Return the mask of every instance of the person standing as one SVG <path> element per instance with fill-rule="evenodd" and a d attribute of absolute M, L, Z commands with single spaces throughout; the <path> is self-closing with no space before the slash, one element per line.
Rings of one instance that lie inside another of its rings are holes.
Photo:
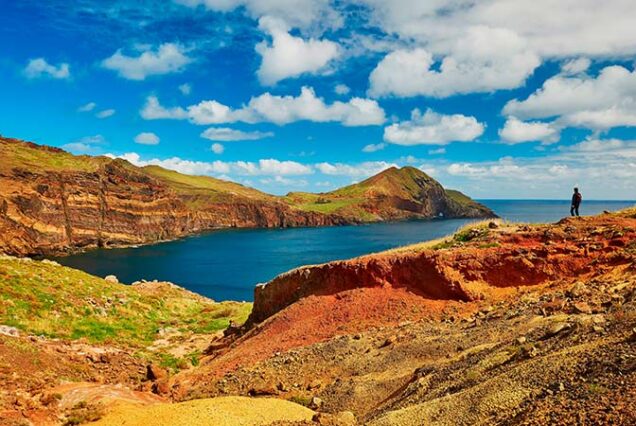
<path fill-rule="evenodd" d="M 574 187 L 574 192 L 572 196 L 570 214 L 571 212 L 571 216 L 579 216 L 579 208 L 582 201 L 582 196 L 578 188 Z"/>

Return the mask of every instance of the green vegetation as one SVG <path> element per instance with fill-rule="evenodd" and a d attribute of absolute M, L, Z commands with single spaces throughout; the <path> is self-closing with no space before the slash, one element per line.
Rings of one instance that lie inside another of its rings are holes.
<path fill-rule="evenodd" d="M 146 166 L 141 169 L 149 175 L 163 182 L 180 194 L 187 195 L 207 195 L 213 197 L 221 197 L 225 195 L 236 195 L 258 200 L 273 200 L 275 197 L 245 186 L 232 182 L 205 176 L 196 176 L 186 175 L 170 170 L 165 169 L 158 166 Z"/>
<path fill-rule="evenodd" d="M 0 170 L 8 170 L 17 167 L 33 172 L 39 170 L 62 171 L 68 171 L 70 170 L 92 172 L 97 170 L 102 163 L 111 160 L 103 157 L 75 156 L 66 152 L 54 148 L 40 147 L 35 148 L 27 144 L 15 142 L 17 143 L 0 143 Z"/>
<path fill-rule="evenodd" d="M 24 332 L 51 337 L 76 339 L 84 338 L 91 342 L 106 342 L 143 348 L 158 338 L 161 329 L 171 329 L 183 334 L 210 333 L 226 328 L 230 320 L 240 324 L 245 321 L 251 309 L 251 304 L 232 302 L 217 303 L 170 284 L 162 283 L 146 283 L 135 286 L 113 283 L 91 275 L 47 261 L 35 261 L 2 256 L 0 260 L 0 323 L 16 327 Z"/>

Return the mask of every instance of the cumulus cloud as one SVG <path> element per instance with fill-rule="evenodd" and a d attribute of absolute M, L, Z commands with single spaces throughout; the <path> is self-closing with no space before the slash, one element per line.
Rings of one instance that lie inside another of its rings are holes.
<path fill-rule="evenodd" d="M 327 175 L 357 177 L 369 177 L 391 167 L 397 167 L 397 164 L 380 161 L 375 162 L 365 162 L 357 164 L 331 163 L 327 162 L 315 164 L 316 169 L 322 173 Z"/>
<path fill-rule="evenodd" d="M 156 50 L 148 46 L 142 46 L 138 56 L 128 56 L 124 54 L 119 50 L 110 57 L 102 61 L 102 66 L 118 73 L 120 77 L 132 80 L 143 80 L 149 76 L 166 74 L 180 72 L 193 60 L 186 55 L 186 50 L 183 46 L 173 43 L 165 43 L 160 45 Z"/>
<path fill-rule="evenodd" d="M 100 134 L 96 134 L 98 135 L 86 136 L 74 141 L 63 145 L 62 148 L 73 153 L 78 154 L 95 154 L 98 150 L 98 146 L 106 143 L 105 138 Z"/>
<path fill-rule="evenodd" d="M 135 143 L 139 144 L 148 145 L 155 145 L 159 144 L 160 140 L 160 138 L 155 134 L 151 132 L 142 132 L 137 135 L 134 139 Z"/>
<path fill-rule="evenodd" d="M 588 70 L 591 64 L 591 60 L 588 58 L 579 58 L 575 59 L 569 60 L 562 64 L 561 70 L 562 74 L 571 75 L 575 75 L 584 72 Z"/>
<path fill-rule="evenodd" d="M 237 174 L 248 175 L 307 175 L 313 173 L 311 166 L 310 166 L 293 161 L 282 161 L 275 159 L 262 159 L 257 162 L 252 162 L 238 161 L 233 163 L 233 166 Z"/>
<path fill-rule="evenodd" d="M 444 145 L 455 141 L 462 142 L 467 142 L 475 140 L 484 133 L 485 125 L 477 121 L 476 117 L 465 116 L 460 114 L 446 115 L 439 114 L 429 109 L 423 114 L 417 109 L 412 111 L 410 120 L 393 124 L 385 128 L 384 133 L 384 140 L 394 144 L 409 146 L 414 145 Z"/>
<path fill-rule="evenodd" d="M 213 152 L 216 154 L 221 154 L 223 153 L 225 149 L 223 145 L 219 143 L 213 143 L 210 148 L 212 152 Z"/>
<path fill-rule="evenodd" d="M 101 119 L 107 118 L 113 116 L 116 112 L 116 110 L 114 109 L 106 109 L 101 111 L 100 111 L 94 115 L 98 118 Z"/>
<path fill-rule="evenodd" d="M 373 96 L 396 96 L 405 97 L 421 95 L 442 98 L 458 94 L 481 92 L 489 92 L 501 89 L 511 89 L 522 85 L 540 63 L 539 57 L 527 49 L 524 41 L 513 32 L 505 29 L 494 29 L 486 27 L 468 28 L 465 36 L 457 40 L 456 44 L 450 47 L 447 55 L 437 61 L 431 52 L 422 48 L 394 51 L 385 56 L 371 73 L 369 93 Z"/>
<path fill-rule="evenodd" d="M 413 0 L 360 0 L 368 5 L 372 23 L 388 34 L 395 35 L 405 44 L 414 47 L 410 50 L 394 49 L 377 67 L 371 79 L 371 93 L 377 96 L 406 96 L 421 95 L 444 97 L 459 93 L 488 92 L 494 90 L 519 87 L 539 64 L 551 59 L 631 57 L 636 51 L 636 41 L 633 37 L 633 17 L 636 12 L 636 3 L 624 0 L 607 0 L 601 8 L 596 0 L 567 0 L 556 2 L 552 0 L 500 0 L 478 1 L 448 0 L 425 1 Z M 565 72 L 582 72 L 587 60 L 580 59 L 567 65 Z M 577 10 L 575 19 L 571 10 Z"/>
<path fill-rule="evenodd" d="M 61 63 L 57 65 L 50 64 L 43 58 L 30 59 L 24 70 L 24 74 L 27 78 L 32 79 L 44 77 L 47 77 L 55 79 L 67 79 L 71 77 L 69 63 Z"/>
<path fill-rule="evenodd" d="M 379 143 L 375 144 L 369 144 L 365 146 L 362 148 L 362 152 L 369 153 L 370 153 L 382 150 L 386 147 L 386 143 Z"/>
<path fill-rule="evenodd" d="M 113 158 L 122 158 L 137 166 L 142 167 L 150 165 L 155 165 L 185 174 L 194 175 L 209 175 L 230 173 L 230 164 L 220 161 L 208 162 L 184 160 L 178 157 L 173 157 L 166 159 L 161 159 L 155 158 L 147 160 L 142 160 L 139 154 L 133 152 L 120 155 L 106 154 L 106 156 Z"/>
<path fill-rule="evenodd" d="M 554 124 L 536 121 L 530 122 L 523 122 L 514 117 L 509 117 L 505 123 L 503 128 L 499 130 L 499 135 L 503 140 L 509 144 L 515 144 L 536 141 L 540 141 L 546 144 L 554 143 L 558 141 L 560 136 L 560 130 Z"/>
<path fill-rule="evenodd" d="M 330 0 L 271 0 L 267 1 L 259 0 L 177 0 L 177 2 L 191 7 L 203 5 L 210 10 L 222 12 L 228 12 L 243 6 L 249 15 L 256 19 L 267 16 L 275 17 L 283 21 L 289 26 L 304 29 L 311 29 L 317 26 L 321 26 L 325 28 L 337 28 L 342 24 L 342 20 L 337 11 L 332 8 Z"/>
<path fill-rule="evenodd" d="M 587 153 L 610 152 L 620 150 L 631 147 L 632 148 L 636 148 L 632 141 L 630 142 L 617 139 L 602 140 L 596 139 L 589 139 L 582 142 L 569 146 L 560 147 L 560 150 L 566 152 L 582 152 Z"/>
<path fill-rule="evenodd" d="M 247 132 L 225 127 L 213 127 L 207 129 L 201 133 L 201 137 L 215 141 L 234 141 L 257 140 L 274 136 L 273 132 L 263 132 L 257 131 Z"/>
<path fill-rule="evenodd" d="M 248 104 L 238 109 L 233 109 L 214 100 L 203 101 L 198 104 L 192 105 L 186 109 L 178 107 L 168 108 L 161 106 L 157 98 L 153 96 L 149 97 L 141 111 L 141 116 L 146 119 L 188 119 L 193 123 L 202 125 L 230 123 L 236 122 L 255 123 L 267 122 L 283 125 L 298 121 L 333 122 L 339 122 L 346 126 L 381 125 L 385 120 L 384 111 L 375 100 L 360 98 L 353 98 L 346 102 L 337 101 L 331 104 L 326 104 L 322 98 L 317 97 L 313 89 L 308 87 L 303 87 L 299 96 L 278 96 L 267 93 L 251 98 Z"/>
<path fill-rule="evenodd" d="M 350 93 L 350 89 L 347 85 L 343 84 L 337 84 L 334 88 L 334 92 L 338 95 L 344 96 Z"/>
<path fill-rule="evenodd" d="M 168 119 L 186 119 L 188 115 L 187 111 L 180 107 L 168 108 L 163 107 L 156 96 L 149 96 L 146 100 L 146 102 L 140 113 L 142 117 L 147 120 Z"/>
<path fill-rule="evenodd" d="M 406 0 L 360 0 L 370 6 L 373 21 L 387 33 L 397 34 L 404 39 L 410 39 L 429 44 L 435 53 L 444 53 L 449 44 L 461 37 L 466 28 L 477 26 L 506 29 L 526 40 L 529 48 L 544 57 L 571 57 L 580 55 L 593 56 L 615 56 L 633 54 L 636 50 L 636 42 L 633 37 L 633 17 L 636 10 L 636 4 L 627 0 L 606 0 L 600 8 L 597 0 L 564 0 L 556 2 L 552 0 L 500 0 L 478 1 L 439 0 L 433 1 Z M 572 15 L 572 9 L 577 11 L 575 20 Z"/>
<path fill-rule="evenodd" d="M 289 34 L 289 28 L 282 20 L 266 16 L 259 20 L 259 28 L 273 38 L 271 44 L 265 41 L 256 45 L 256 51 L 262 58 L 262 62 L 257 72 L 258 79 L 265 85 L 273 85 L 281 80 L 306 74 L 315 74 L 325 69 L 329 62 L 338 57 L 340 48 L 337 43 L 327 40 L 320 40 L 312 38 L 305 40 L 300 37 L 296 37 Z"/>
<path fill-rule="evenodd" d="M 192 90 L 192 88 L 191 84 L 187 83 L 184 83 L 180 85 L 179 84 L 178 88 L 181 93 L 186 96 L 190 94 Z"/>
<path fill-rule="evenodd" d="M 558 75 L 545 81 L 541 88 L 524 100 L 512 100 L 505 105 L 502 113 L 524 119 L 539 119 L 556 118 L 558 124 L 564 127 L 570 126 L 587 128 L 597 130 L 605 130 L 619 126 L 636 126 L 636 71 L 631 71 L 621 66 L 609 66 L 602 69 L 596 78 L 586 75 L 572 76 Z"/>

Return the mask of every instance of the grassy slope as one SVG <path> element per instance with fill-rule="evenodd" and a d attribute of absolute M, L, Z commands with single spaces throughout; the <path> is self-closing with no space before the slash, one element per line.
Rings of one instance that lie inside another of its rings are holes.
<path fill-rule="evenodd" d="M 156 339 L 160 329 L 169 327 L 177 329 L 185 334 L 208 333 L 226 328 L 230 319 L 240 323 L 245 320 L 251 308 L 251 304 L 231 302 L 217 303 L 179 288 L 166 285 L 148 284 L 143 287 L 112 283 L 77 270 L 60 266 L 51 262 L 7 257 L 0 257 L 0 324 L 14 326 L 24 332 L 51 337 L 76 339 L 85 338 L 91 342 L 103 342 L 143 348 Z"/>
<path fill-rule="evenodd" d="M 59 172 L 76 170 L 81 171 L 92 172 L 97 170 L 101 164 L 111 160 L 104 157 L 76 156 L 58 149 L 33 145 L 15 141 L 16 142 L 0 143 L 0 171 L 18 167 L 32 171 L 37 171 L 46 170 Z M 4 140 L 0 135 L 0 141 Z"/>
<path fill-rule="evenodd" d="M 181 174 L 177 172 L 165 169 L 158 166 L 146 166 L 141 169 L 149 175 L 165 183 L 177 192 L 184 195 L 200 195 L 204 194 L 212 196 L 217 195 L 227 194 L 244 197 L 257 200 L 266 200 L 273 201 L 278 198 L 257 190 L 232 182 L 205 176 L 194 176 Z"/>

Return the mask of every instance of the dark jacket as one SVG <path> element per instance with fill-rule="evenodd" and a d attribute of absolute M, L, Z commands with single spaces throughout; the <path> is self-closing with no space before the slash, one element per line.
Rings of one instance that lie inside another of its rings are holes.
<path fill-rule="evenodd" d="M 579 192 L 575 193 L 574 193 L 572 197 L 572 205 L 577 206 L 581 205 L 582 197 L 581 193 L 577 193 Z"/>

